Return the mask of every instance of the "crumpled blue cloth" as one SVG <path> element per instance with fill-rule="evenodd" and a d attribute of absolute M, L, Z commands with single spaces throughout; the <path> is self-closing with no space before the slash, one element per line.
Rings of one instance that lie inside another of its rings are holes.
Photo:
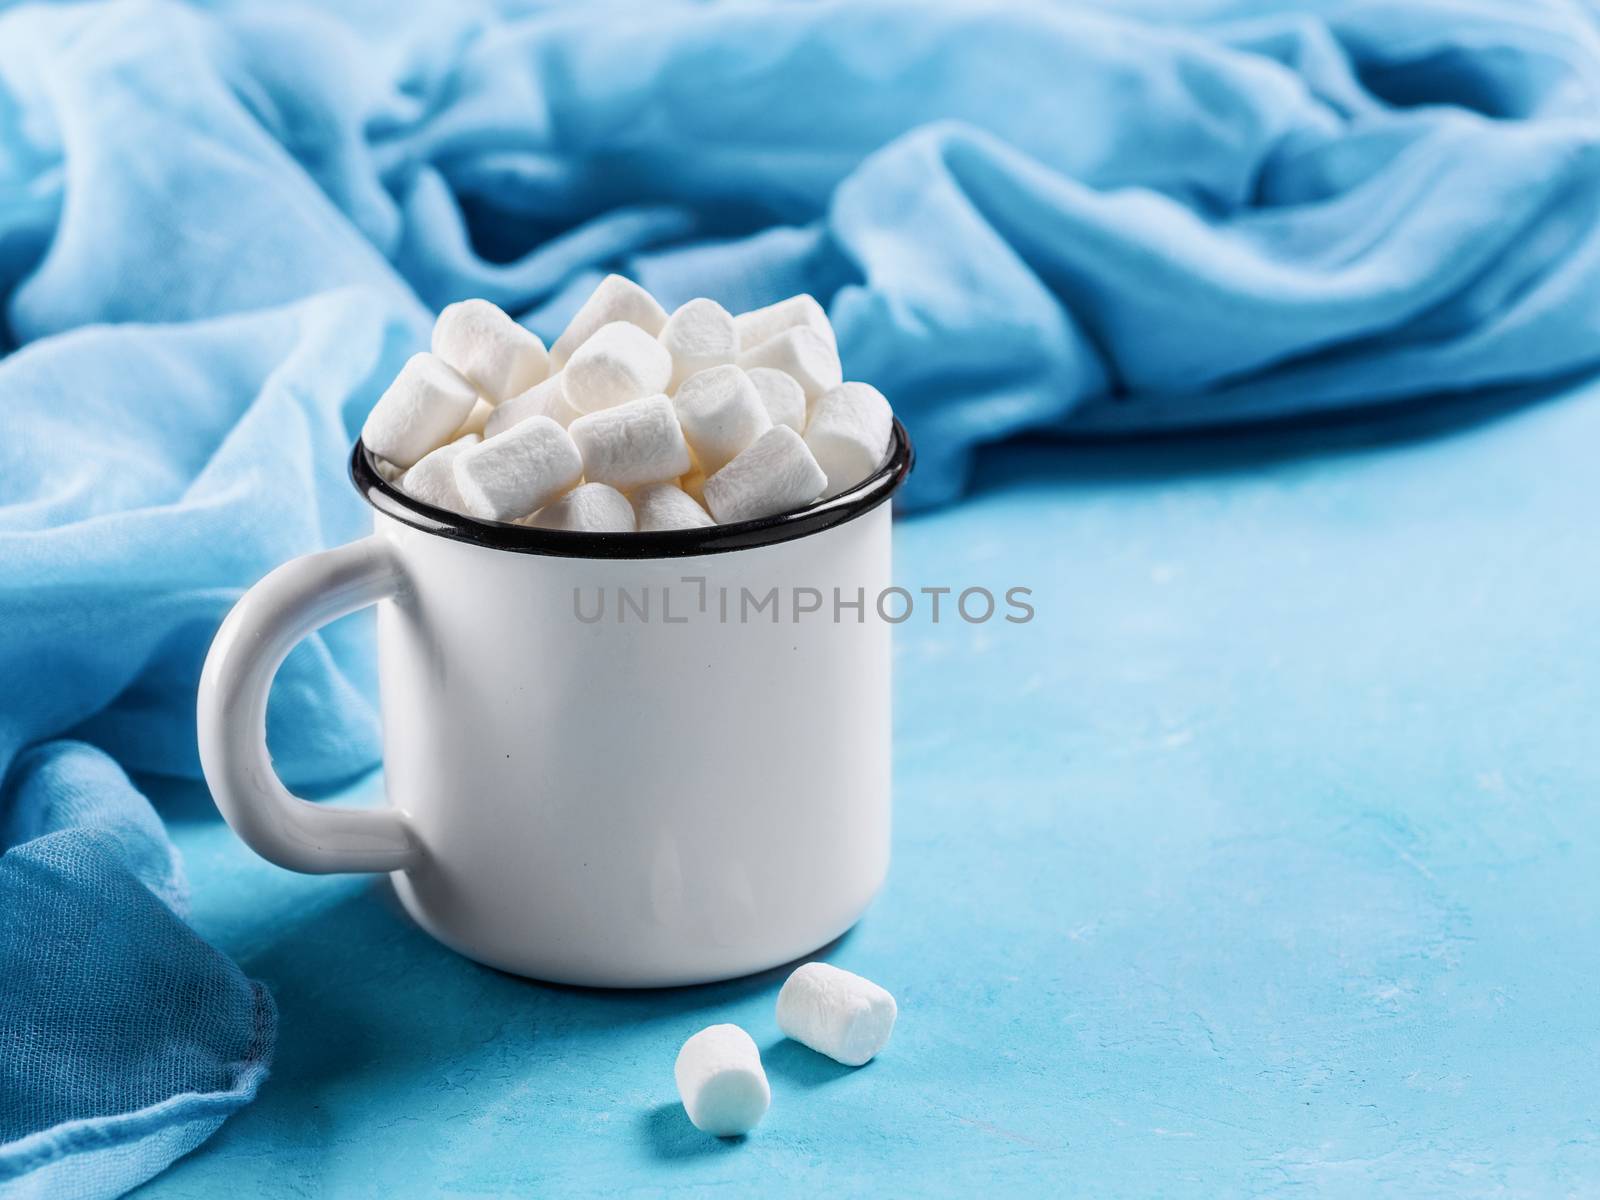
<path fill-rule="evenodd" d="M 181 921 L 185 888 L 159 824 L 125 772 L 195 775 L 194 688 L 208 640 L 240 590 L 284 558 L 359 536 L 368 521 L 342 466 L 363 414 L 448 300 L 487 295 L 550 340 L 605 270 L 624 270 L 671 304 L 706 293 L 738 311 L 805 289 L 829 305 L 849 376 L 879 384 L 911 429 L 921 457 L 907 504 L 953 500 L 976 446 L 1025 431 L 1166 431 L 1375 405 L 1581 371 L 1600 361 L 1600 36 L 1587 10 L 1563 4 L 1434 3 L 1134 5 L 884 3 L 498 7 L 241 0 L 209 10 L 138 0 L 0 14 L 0 360 L 0 1195 L 113 1195 L 158 1172 L 252 1095 L 271 1055 L 271 1004 Z M 368 769 L 378 756 L 367 626 L 357 620 L 306 641 L 284 664 L 268 720 L 276 764 L 291 785 L 326 785 Z"/>
<path fill-rule="evenodd" d="M 113 1195 L 200 1143 L 257 1090 L 272 1045 L 276 1013 L 267 991 L 202 940 L 181 919 L 187 896 L 180 864 L 157 816 L 109 756 L 81 742 L 58 742 L 24 753 L 11 767 L 0 817 L 0 838 L 12 848 L 0 860 L 0 973 L 9 997 L 0 1007 L 0 1190 L 19 1196 Z"/>

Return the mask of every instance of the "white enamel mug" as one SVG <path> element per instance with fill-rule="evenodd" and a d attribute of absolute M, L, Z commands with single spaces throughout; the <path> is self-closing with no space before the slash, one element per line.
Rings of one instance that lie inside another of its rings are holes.
<path fill-rule="evenodd" d="M 887 461 L 872 477 L 840 496 L 790 515 L 705 529 L 626 535 L 583 534 L 475 521 L 418 502 L 382 480 L 358 442 L 351 476 L 376 513 L 371 537 L 282 565 L 244 595 L 219 630 L 200 681 L 197 731 L 204 774 L 223 816 L 250 847 L 273 863 L 302 872 L 389 872 L 403 906 L 428 933 L 465 955 L 503 970 L 556 982 L 617 987 L 680 985 L 740 976 L 796 959 L 840 935 L 859 918 L 884 880 L 890 850 L 890 630 L 874 603 L 891 583 L 890 498 L 911 467 L 911 446 L 899 423 Z M 264 736 L 270 680 L 292 646 L 321 624 L 376 603 L 387 807 L 360 810 L 308 803 L 291 795 L 273 773 Z"/>

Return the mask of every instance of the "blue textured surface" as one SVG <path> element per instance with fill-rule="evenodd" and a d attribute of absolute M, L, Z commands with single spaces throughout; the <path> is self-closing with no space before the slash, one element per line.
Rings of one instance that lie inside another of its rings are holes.
<path fill-rule="evenodd" d="M 531 984 L 474 966 L 425 939 L 369 880 L 294 877 L 253 859 L 191 794 L 167 799 L 194 881 L 196 927 L 272 987 L 282 1013 L 281 1051 L 257 1102 L 143 1192 L 143 1196 L 665 1194 L 721 1183 L 734 1195 L 1073 1193 L 1551 1195 L 1600 1189 L 1595 1097 L 1600 739 L 1594 486 L 1600 390 L 1587 387 L 1560 403 L 1466 409 L 1473 421 L 1446 432 L 1404 417 L 1376 436 L 1324 430 L 1178 445 L 1012 449 L 989 457 L 972 503 L 897 526 L 898 575 L 907 586 L 1032 585 L 1039 616 L 1028 626 L 907 623 L 897 635 L 897 857 L 884 896 L 829 957 L 880 980 L 899 996 L 903 1018 L 884 1057 L 854 1072 L 777 1041 L 770 1011 L 779 974 L 701 989 L 616 995 Z M 764 1050 L 775 1093 L 767 1122 L 742 1145 L 696 1135 L 674 1102 L 671 1059 L 689 1032 L 722 1019 L 744 1023 Z"/>

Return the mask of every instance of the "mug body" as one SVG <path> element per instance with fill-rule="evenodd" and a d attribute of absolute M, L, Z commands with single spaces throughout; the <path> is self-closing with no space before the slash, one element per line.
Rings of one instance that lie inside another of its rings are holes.
<path fill-rule="evenodd" d="M 855 923 L 883 881 L 889 856 L 891 748 L 890 630 L 874 603 L 891 581 L 890 507 L 880 503 L 843 522 L 787 540 L 703 555 L 634 558 L 522 553 L 442 536 L 377 511 L 376 530 L 398 562 L 404 585 L 379 607 L 378 628 L 386 787 L 391 803 L 409 815 L 424 849 L 419 862 L 391 876 L 402 903 L 423 928 L 462 954 L 510 972 L 572 984 L 641 987 L 705 982 L 754 972 L 805 955 Z"/>

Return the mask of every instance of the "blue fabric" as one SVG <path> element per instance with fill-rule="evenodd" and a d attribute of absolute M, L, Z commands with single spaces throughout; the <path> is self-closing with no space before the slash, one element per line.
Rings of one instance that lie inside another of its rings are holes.
<path fill-rule="evenodd" d="M 125 770 L 194 776 L 193 688 L 210 634 L 240 589 L 285 557 L 355 537 L 367 519 L 341 476 L 358 420 L 446 300 L 485 294 L 551 338 L 604 270 L 624 269 L 671 303 L 708 293 L 737 310 L 807 289 L 827 301 L 850 375 L 880 384 L 912 429 L 922 460 L 906 501 L 925 505 L 959 495 L 974 447 L 1029 429 L 1136 432 L 1350 408 L 1580 370 L 1600 357 L 1599 42 L 1590 18 L 1569 6 L 1390 3 L 1284 11 L 1254 3 L 1185 10 L 1180 24 L 1071 6 L 884 4 L 595 7 L 503 14 L 485 6 L 268 2 L 197 9 L 153 2 L 17 8 L 0 15 L 0 284 L 9 354 L 0 367 L 0 771 L 7 799 L 2 885 L 27 899 L 23 918 L 6 920 L 0 1029 L 27 1029 L 26 1055 L 0 1041 L 7 1074 L 0 1173 L 14 1191 L 111 1193 L 157 1171 L 252 1090 L 271 1043 L 259 996 L 224 960 L 199 952 L 175 923 L 182 884 L 149 868 L 153 827 L 123 778 L 74 743 L 89 743 Z M 269 717 L 276 763 L 292 785 L 328 785 L 369 768 L 378 753 L 365 626 L 356 621 L 306 642 L 287 662 Z M 57 931 L 96 929 L 108 910 L 119 916 L 77 972 L 27 970 Z M 127 982 L 141 955 L 185 963 L 197 985 L 142 998 Z M 118 1055 L 79 1055 L 78 1031 L 102 1021 L 127 1035 Z M 60 804 L 85 779 L 101 804 Z M 128 826 L 145 840 L 90 835 Z"/>
<path fill-rule="evenodd" d="M 0 844 L 13 846 L 0 860 L 0 981 L 5 984 L 0 1023 L 0 1189 L 9 1197 L 114 1196 L 204 1140 L 239 1106 L 254 1096 L 272 1046 L 276 1016 L 270 996 L 185 924 L 186 888 L 177 856 L 158 817 L 110 757 L 83 743 L 58 742 L 24 754 L 13 764 L 0 811 Z"/>

